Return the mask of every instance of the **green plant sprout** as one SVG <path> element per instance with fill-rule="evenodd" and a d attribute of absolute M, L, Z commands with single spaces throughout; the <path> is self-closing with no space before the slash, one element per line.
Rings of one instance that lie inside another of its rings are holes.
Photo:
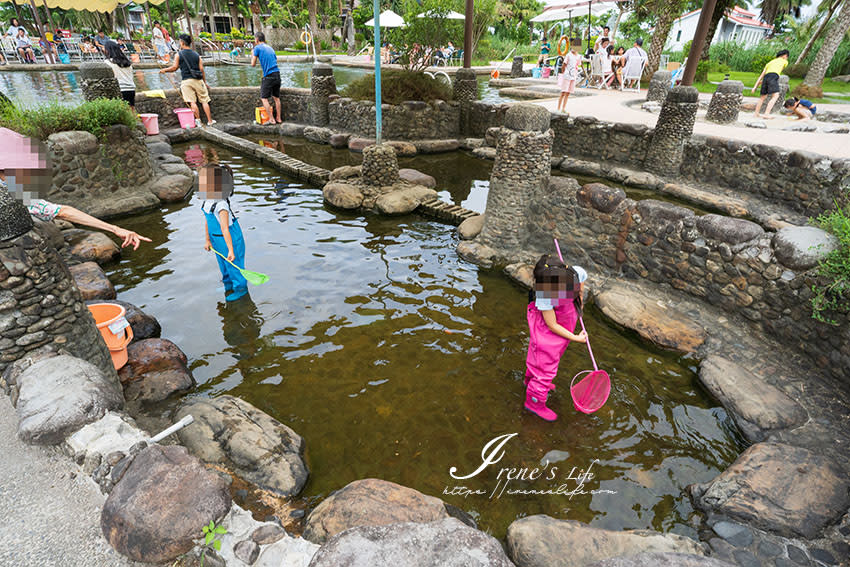
<path fill-rule="evenodd" d="M 216 525 L 212 519 L 208 525 L 203 526 L 202 530 L 204 535 L 204 543 L 201 558 L 201 567 L 203 567 L 207 550 L 212 546 L 216 551 L 221 551 L 221 541 L 217 536 L 226 534 L 228 530 L 220 525 Z"/>

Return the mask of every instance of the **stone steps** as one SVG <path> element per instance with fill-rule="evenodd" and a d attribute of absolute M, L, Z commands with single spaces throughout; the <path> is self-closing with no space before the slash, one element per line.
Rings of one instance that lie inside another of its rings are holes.
<path fill-rule="evenodd" d="M 451 224 L 458 225 L 468 218 L 479 215 L 479 213 L 448 203 L 437 198 L 433 198 L 426 201 L 422 202 L 416 210 L 419 213 Z"/>

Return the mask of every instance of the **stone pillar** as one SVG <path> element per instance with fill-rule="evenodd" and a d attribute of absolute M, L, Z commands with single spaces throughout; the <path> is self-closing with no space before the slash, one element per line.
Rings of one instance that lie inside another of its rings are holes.
<path fill-rule="evenodd" d="M 525 76 L 525 73 L 523 69 L 524 61 L 522 56 L 514 56 L 512 63 L 511 72 L 511 78 L 520 78 Z"/>
<path fill-rule="evenodd" d="M 682 158 L 685 142 L 691 137 L 698 107 L 698 92 L 696 88 L 691 86 L 677 86 L 670 90 L 660 112 L 651 142 L 647 152 L 645 164 L 646 168 L 661 174 L 674 175 L 678 173 Z"/>
<path fill-rule="evenodd" d="M 93 364 L 110 376 L 117 378 L 109 352 L 67 268 L 48 239 L 35 227 L 25 207 L 11 196 L 6 189 L 0 189 L 0 373 L 10 364 L 42 346 L 51 344 Z"/>
<path fill-rule="evenodd" d="M 650 81 L 648 88 L 646 101 L 651 101 L 658 102 L 663 104 L 670 89 L 672 82 L 672 72 L 665 70 L 659 70 L 654 73 Z"/>
<path fill-rule="evenodd" d="M 389 186 L 399 181 L 399 167 L 395 151 L 391 146 L 384 144 L 379 145 L 374 145 L 364 148 L 361 175 L 362 179 L 371 186 L 380 187 Z"/>
<path fill-rule="evenodd" d="M 333 70 L 330 65 L 322 63 L 315 63 L 312 69 L 311 86 L 311 94 L 309 103 L 311 123 L 317 126 L 327 126 L 329 119 L 328 107 L 329 103 L 329 97 L 337 93 Z"/>
<path fill-rule="evenodd" d="M 550 127 L 550 112 L 543 107 L 529 104 L 518 104 L 510 107 L 505 114 L 504 125 L 499 131 L 496 148 L 496 156 L 491 175 L 484 225 L 476 242 L 493 250 L 495 259 L 508 260 L 522 248 L 526 213 L 530 200 L 547 185 L 550 176 L 552 148 L 554 134 Z"/>
<path fill-rule="evenodd" d="M 718 85 L 716 90 L 712 97 L 706 116 L 706 120 L 722 124 L 731 123 L 737 121 L 741 103 L 743 100 L 743 82 L 735 80 L 724 80 Z"/>
<path fill-rule="evenodd" d="M 771 114 L 779 114 L 783 108 L 784 102 L 788 95 L 790 88 L 790 78 L 786 75 L 780 75 L 779 80 L 779 89 L 780 87 L 779 95 L 771 111 Z M 767 104 L 766 100 L 765 104 Z"/>
<path fill-rule="evenodd" d="M 455 75 L 453 86 L 453 98 L 461 104 L 459 132 L 463 134 L 469 133 L 469 104 L 478 99 L 478 86 L 475 73 L 472 69 L 464 68 L 460 68 Z"/>
<path fill-rule="evenodd" d="M 81 78 L 81 87 L 86 102 L 100 98 L 107 98 L 120 99 L 121 95 L 118 83 L 111 68 L 103 62 L 85 62 L 80 65 L 79 70 Z"/>

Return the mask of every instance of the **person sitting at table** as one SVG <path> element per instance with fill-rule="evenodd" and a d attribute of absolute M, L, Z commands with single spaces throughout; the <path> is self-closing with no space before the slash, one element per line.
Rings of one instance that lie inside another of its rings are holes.
<path fill-rule="evenodd" d="M 16 44 L 17 51 L 21 58 L 27 63 L 36 63 L 35 57 L 32 44 L 24 29 L 21 27 L 17 29 Z"/>
<path fill-rule="evenodd" d="M 625 47 L 619 46 L 614 51 L 612 57 L 612 70 L 614 74 L 614 81 L 618 88 L 622 88 L 623 84 L 622 77 L 622 73 L 625 62 L 624 53 L 625 55 Z"/>

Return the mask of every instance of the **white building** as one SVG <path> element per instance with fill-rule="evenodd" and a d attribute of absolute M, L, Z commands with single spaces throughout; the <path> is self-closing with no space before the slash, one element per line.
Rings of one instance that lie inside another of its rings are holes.
<path fill-rule="evenodd" d="M 774 27 L 760 21 L 755 13 L 749 12 L 736 5 L 720 22 L 717 27 L 712 44 L 722 41 L 735 41 L 743 44 L 748 47 L 753 46 L 761 41 Z M 685 43 L 693 39 L 695 34 L 701 10 L 696 10 L 685 14 L 673 22 L 664 50 L 677 51 L 682 49 Z"/>

